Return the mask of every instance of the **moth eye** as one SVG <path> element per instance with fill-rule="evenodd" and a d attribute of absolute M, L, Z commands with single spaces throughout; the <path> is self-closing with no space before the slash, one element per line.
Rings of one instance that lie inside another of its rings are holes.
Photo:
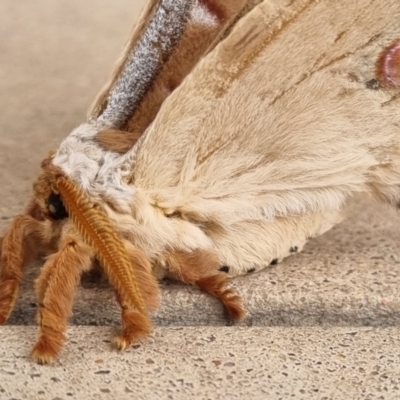
<path fill-rule="evenodd" d="M 230 269 L 230 268 L 231 267 L 224 265 L 220 267 L 219 270 L 219 271 L 227 273 L 229 273 Z"/>
<path fill-rule="evenodd" d="M 64 219 L 68 217 L 68 214 L 65 208 L 60 195 L 58 194 L 52 193 L 49 197 L 47 201 L 48 211 L 50 215 L 53 219 L 58 220 Z"/>

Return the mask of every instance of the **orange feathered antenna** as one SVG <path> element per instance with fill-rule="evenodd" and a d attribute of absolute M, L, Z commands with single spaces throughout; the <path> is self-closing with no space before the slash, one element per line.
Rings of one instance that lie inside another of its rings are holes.
<path fill-rule="evenodd" d="M 140 289 L 135 278 L 134 273 L 129 261 L 126 250 L 121 240 L 116 233 L 105 213 L 88 198 L 72 181 L 64 177 L 58 177 L 56 185 L 63 199 L 64 204 L 72 220 L 83 240 L 95 250 L 97 256 L 109 278 L 111 283 L 123 296 L 130 307 L 135 308 L 146 316 L 146 310 Z"/>

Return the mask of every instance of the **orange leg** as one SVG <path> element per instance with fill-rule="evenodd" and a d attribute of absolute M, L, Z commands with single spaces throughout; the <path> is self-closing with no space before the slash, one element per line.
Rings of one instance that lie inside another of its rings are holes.
<path fill-rule="evenodd" d="M 51 363 L 59 353 L 65 340 L 65 332 L 67 328 L 67 321 L 72 311 L 72 305 L 75 292 L 80 280 L 81 273 L 90 268 L 93 253 L 89 247 L 78 240 L 73 235 L 69 235 L 61 241 L 60 250 L 48 258 L 36 283 L 38 297 L 40 304 L 38 312 L 38 321 L 40 325 L 40 335 L 32 351 L 32 356 L 34 360 L 40 363 Z"/>
<path fill-rule="evenodd" d="M 203 290 L 221 301 L 229 318 L 233 320 L 242 320 L 245 316 L 245 312 L 241 302 L 240 296 L 235 293 L 233 289 L 226 288 L 229 281 L 225 273 L 219 272 L 220 262 L 212 252 L 198 250 L 190 253 L 178 251 L 172 252 L 166 254 L 166 260 L 172 274 L 178 279 L 185 283 L 195 284 Z"/>
<path fill-rule="evenodd" d="M 121 307 L 122 330 L 120 334 L 114 337 L 113 343 L 119 351 L 123 351 L 134 342 L 139 340 L 147 336 L 150 332 L 152 327 L 147 317 L 136 311 L 130 310 L 124 301 L 121 295 L 117 291 L 117 300 Z"/>
<path fill-rule="evenodd" d="M 226 274 L 219 273 L 219 274 L 199 279 L 195 282 L 202 290 L 208 293 L 221 301 L 225 309 L 228 316 L 231 320 L 236 321 L 242 320 L 245 316 L 245 312 L 241 302 L 240 296 L 235 293 L 234 290 L 226 287 L 228 280 Z"/>
<path fill-rule="evenodd" d="M 119 350 L 123 351 L 134 342 L 148 335 L 152 329 L 148 319 L 138 312 L 129 309 L 118 290 L 116 293 L 117 300 L 121 307 L 122 332 L 114 338 L 114 344 Z M 129 242 L 125 241 L 124 243 L 128 253 L 135 276 L 140 286 L 145 304 L 148 310 L 155 309 L 159 303 L 159 296 L 160 292 L 158 282 L 152 274 L 150 265 L 146 258 L 142 257 L 140 252 Z"/>
<path fill-rule="evenodd" d="M 28 215 L 20 215 L 15 217 L 5 235 L 0 241 L 1 250 L 0 253 L 0 263 L 1 267 L 0 278 L 0 325 L 6 322 L 12 310 L 16 300 L 19 286 L 23 273 L 23 267 L 33 260 L 38 254 L 38 250 L 45 246 L 45 222 L 39 221 Z"/>

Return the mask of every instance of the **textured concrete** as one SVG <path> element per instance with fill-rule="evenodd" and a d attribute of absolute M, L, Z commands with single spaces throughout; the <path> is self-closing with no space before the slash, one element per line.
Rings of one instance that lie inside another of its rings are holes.
<path fill-rule="evenodd" d="M 236 398 L 285 399 L 291 397 L 302 399 L 399 399 L 399 328 L 381 329 L 354 328 L 357 326 L 400 326 L 400 305 L 397 294 L 400 288 L 399 268 L 400 258 L 400 218 L 395 210 L 369 204 L 365 199 L 355 199 L 347 209 L 348 219 L 323 236 L 311 241 L 303 252 L 258 274 L 235 279 L 234 284 L 243 296 L 249 315 L 243 327 L 221 327 L 227 323 L 218 303 L 196 289 L 169 282 L 163 284 L 162 308 L 153 316 L 155 324 L 167 326 L 155 330 L 152 338 L 121 356 L 109 350 L 109 341 L 113 328 L 72 327 L 69 332 L 70 341 L 59 363 L 52 367 L 38 367 L 26 359 L 35 336 L 35 328 L 15 325 L 33 325 L 36 304 L 32 283 L 40 265 L 31 269 L 24 281 L 19 301 L 7 327 L 0 327 L 0 399 L 61 399 L 188 398 L 186 394 L 199 399 Z M 144 0 L 35 0 L 0 0 L 0 233 L 5 229 L 11 217 L 22 209 L 30 193 L 31 182 L 38 172 L 40 161 L 75 126 L 83 121 L 87 108 L 106 79 L 128 33 L 133 19 Z M 78 294 L 71 323 L 79 325 L 119 325 L 119 314 L 109 287 L 86 277 Z M 192 324 L 197 328 L 181 328 Z"/>
<path fill-rule="evenodd" d="M 121 355 L 110 349 L 109 339 L 113 329 L 108 328 L 75 327 L 69 330 L 69 342 L 59 362 L 50 367 L 39 366 L 27 360 L 26 356 L 35 337 L 35 330 L 27 327 L 7 327 L 2 329 L 0 345 L 0 399 L 85 399 L 175 399 L 275 399 L 353 399 L 400 399 L 400 350 L 399 329 L 335 328 L 243 328 L 213 327 L 191 328 L 157 328 L 150 338 Z"/>

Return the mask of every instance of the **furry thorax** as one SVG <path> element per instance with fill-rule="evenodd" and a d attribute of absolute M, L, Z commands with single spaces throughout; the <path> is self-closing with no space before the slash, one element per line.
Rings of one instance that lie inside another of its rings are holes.
<path fill-rule="evenodd" d="M 34 236 L 49 257 L 38 283 L 38 295 L 44 304 L 39 313 L 42 334 L 32 353 L 39 362 L 50 362 L 59 351 L 76 284 L 81 273 L 96 259 L 102 264 L 116 290 L 122 309 L 123 333 L 115 342 L 122 349 L 150 330 L 146 312 L 157 305 L 157 285 L 154 279 L 167 275 L 195 284 L 221 300 L 231 318 L 238 319 L 244 316 L 239 299 L 231 290 L 225 288 L 226 277 L 262 269 L 301 249 L 309 238 L 322 234 L 340 220 L 342 207 L 355 193 L 365 193 L 374 199 L 398 206 L 400 198 L 400 129 L 399 112 L 400 90 L 400 3 L 396 0 L 347 1 L 313 0 L 150 0 L 132 34 L 110 81 L 99 95 L 86 122 L 65 138 L 58 150 L 43 162 L 43 170 L 34 186 L 34 197 L 25 215 L 19 217 L 3 239 L 0 290 L 0 318 L 7 319 L 14 303 L 22 268 L 29 251 L 24 238 Z M 63 305 L 55 308 L 51 285 L 44 280 L 61 274 L 63 264 L 71 268 Z"/>

